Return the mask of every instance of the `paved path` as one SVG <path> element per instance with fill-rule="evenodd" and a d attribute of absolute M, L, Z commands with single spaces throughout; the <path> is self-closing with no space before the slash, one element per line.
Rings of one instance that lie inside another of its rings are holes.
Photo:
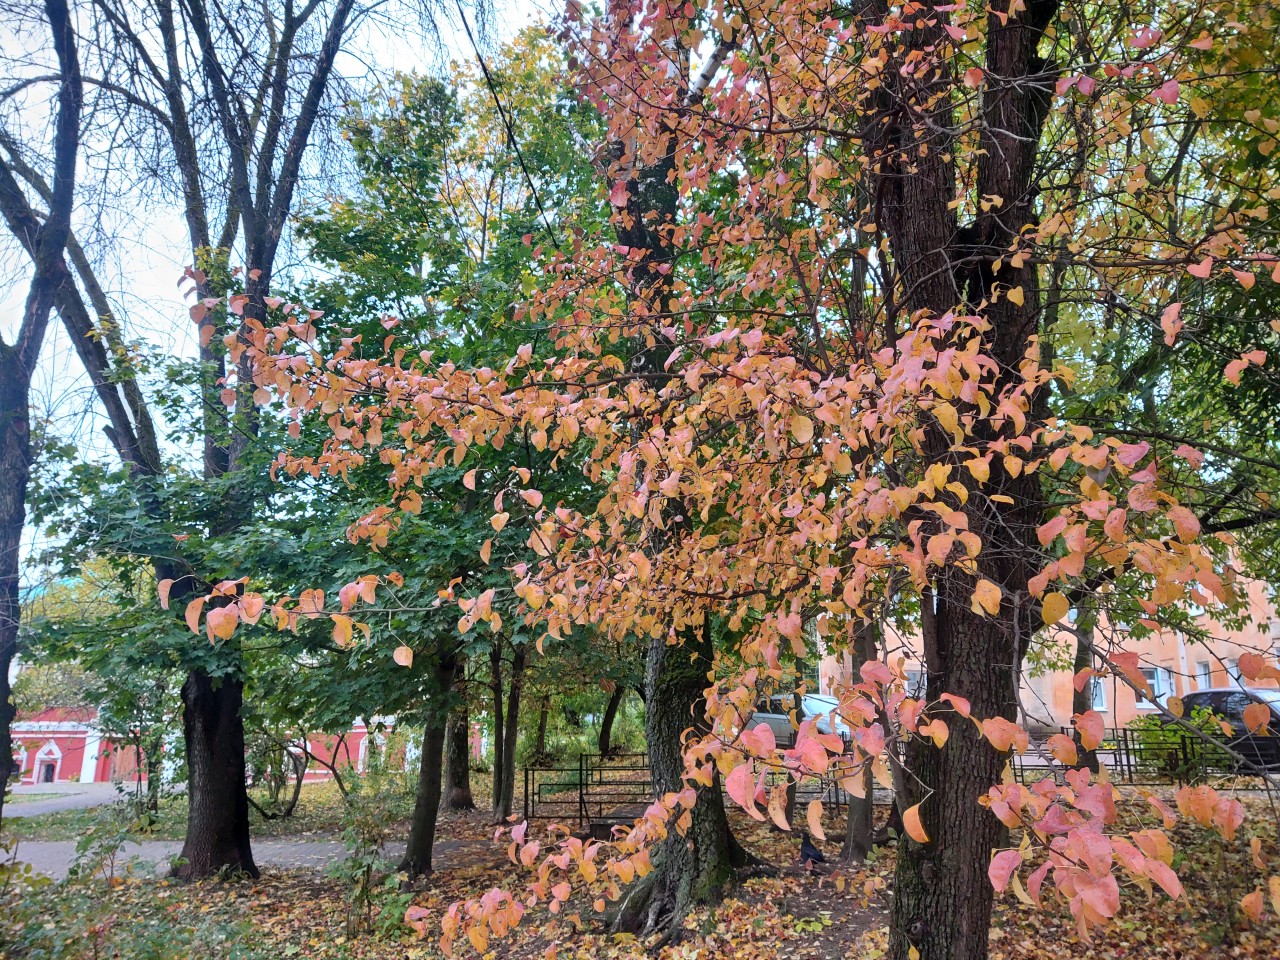
<path fill-rule="evenodd" d="M 119 795 L 114 785 L 109 783 L 96 783 L 76 784 L 47 784 L 15 785 L 6 799 L 3 814 L 5 818 L 28 817 L 68 810 L 80 809 L 105 805 L 117 799 Z"/>
<path fill-rule="evenodd" d="M 253 843 L 254 858 L 259 867 L 322 869 L 330 863 L 344 858 L 347 852 L 341 843 L 334 841 L 261 840 Z M 75 858 L 75 841 L 32 841 L 28 840 L 18 843 L 17 858 L 32 865 L 35 870 L 55 878 L 63 878 Z M 124 844 L 116 861 L 118 872 L 123 872 L 126 861 L 136 858 L 138 871 L 164 875 L 168 870 L 168 862 L 180 852 L 182 843 L 178 841 L 144 841 Z M 437 842 L 434 854 L 440 866 L 448 866 L 450 860 L 467 858 L 479 854 L 493 858 L 492 845 L 487 839 Z M 395 860 L 404 852 L 404 844 L 391 844 L 386 851 L 387 859 Z"/>

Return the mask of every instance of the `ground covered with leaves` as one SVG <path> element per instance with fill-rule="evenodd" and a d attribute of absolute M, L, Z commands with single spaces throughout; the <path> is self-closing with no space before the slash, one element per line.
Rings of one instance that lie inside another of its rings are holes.
<path fill-rule="evenodd" d="M 302 957 L 324 960 L 404 960 L 439 957 L 437 918 L 452 902 L 519 879 L 503 845 L 493 843 L 486 816 L 478 812 L 447 816 L 435 873 L 412 890 L 402 889 L 395 873 L 379 874 L 365 901 L 353 902 L 350 877 L 310 870 L 267 870 L 261 880 L 186 884 L 123 874 L 74 877 L 60 886 L 9 872 L 0 877 L 0 955 L 18 960 L 120 957 L 141 960 L 187 957 L 244 959 Z M 1254 859 L 1275 848 L 1275 818 L 1262 798 L 1245 798 L 1251 828 L 1263 835 L 1262 853 L 1255 854 L 1244 834 L 1232 845 L 1195 826 L 1181 822 L 1173 833 L 1178 852 L 1175 864 L 1187 894 L 1178 901 L 1126 888 L 1121 918 L 1091 942 L 1081 939 L 1064 904 L 1049 894 L 1043 911 L 1022 904 L 1012 891 L 999 896 L 991 938 L 993 960 L 1084 960 L 1088 958 L 1148 958 L 1166 960 L 1201 958 L 1274 958 L 1280 955 L 1280 922 L 1268 908 L 1258 923 L 1245 917 L 1239 903 L 1260 874 Z M 683 937 L 657 952 L 660 960 L 877 958 L 887 954 L 887 927 L 895 851 L 888 845 L 866 865 L 805 870 L 798 864 L 798 838 L 734 813 L 733 826 L 747 847 L 778 870 L 778 875 L 747 878 L 716 908 L 699 910 L 687 919 Z M 604 930 L 583 890 L 558 916 L 534 911 L 508 940 L 491 944 L 485 957 L 515 960 L 633 960 L 654 955 L 649 944 Z M 408 906 L 427 908 L 431 931 L 422 939 L 402 924 Z M 831 861 L 838 857 L 837 843 L 823 845 Z"/>

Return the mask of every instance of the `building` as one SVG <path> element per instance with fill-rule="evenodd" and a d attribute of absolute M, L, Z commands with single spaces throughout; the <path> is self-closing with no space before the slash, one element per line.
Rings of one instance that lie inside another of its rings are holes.
<path fill-rule="evenodd" d="M 1237 662 L 1243 653 L 1262 653 L 1280 659 L 1280 624 L 1274 588 L 1256 580 L 1246 583 L 1247 613 L 1238 629 L 1217 622 L 1210 613 L 1200 610 L 1194 620 L 1203 638 L 1189 637 L 1178 631 L 1162 629 L 1140 639 L 1129 636 L 1125 625 L 1101 621 L 1095 632 L 1099 647 L 1137 653 L 1142 672 L 1158 701 L 1198 690 L 1243 684 Z M 1033 731 L 1070 727 L 1075 677 L 1071 667 L 1076 639 L 1069 628 L 1058 628 L 1037 639 L 1041 656 L 1024 664 L 1020 681 L 1022 724 Z M 1156 705 L 1139 697 L 1127 684 L 1113 675 L 1090 679 L 1091 707 L 1103 716 L 1107 727 L 1124 727 L 1136 718 L 1156 712 Z M 882 651 L 890 660 L 901 655 L 911 694 L 922 695 L 925 675 L 919 636 L 907 636 L 888 630 Z M 819 689 L 829 692 L 843 676 L 850 676 L 857 666 L 850 654 L 823 658 L 819 668 Z M 1275 687 L 1274 680 L 1249 685 Z"/>
<path fill-rule="evenodd" d="M 146 777 L 145 767 L 140 768 L 134 747 L 105 736 L 95 725 L 96 710 L 53 707 L 18 719 L 11 727 L 20 784 L 48 783 L 133 782 Z M 395 722 L 389 718 L 376 718 L 375 729 L 372 733 L 363 720 L 357 720 L 344 736 L 317 734 L 308 736 L 308 752 L 324 761 L 309 763 L 304 776 L 305 782 L 322 781 L 332 778 L 332 768 L 364 770 L 371 742 L 376 749 Z"/>

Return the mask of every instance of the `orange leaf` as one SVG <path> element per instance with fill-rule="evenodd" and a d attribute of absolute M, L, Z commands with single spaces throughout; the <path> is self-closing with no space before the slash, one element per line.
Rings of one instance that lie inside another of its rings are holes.
<path fill-rule="evenodd" d="M 165 610 L 169 609 L 169 596 L 174 580 L 166 578 L 159 581 L 157 585 L 157 592 L 161 606 Z"/>
<path fill-rule="evenodd" d="M 811 834 L 820 841 L 827 839 L 823 828 L 822 820 L 823 812 L 823 805 L 821 799 L 813 799 L 807 806 L 807 823 Z"/>
<path fill-rule="evenodd" d="M 1265 734 L 1269 732 L 1268 728 L 1271 717 L 1270 709 L 1266 704 L 1255 702 L 1246 707 L 1243 712 L 1244 723 L 1249 732 L 1256 734 L 1260 733 Z"/>
<path fill-rule="evenodd" d="M 1072 721 L 1079 733 L 1082 746 L 1087 750 L 1096 750 L 1102 743 L 1105 736 L 1105 721 L 1101 714 L 1093 710 L 1089 710 L 1082 714 L 1075 716 Z"/>
<path fill-rule="evenodd" d="M 921 822 L 920 811 L 920 804 L 915 804 L 903 812 L 903 825 L 908 836 L 920 843 L 926 843 L 930 840 Z"/>
<path fill-rule="evenodd" d="M 1250 920 L 1256 923 L 1260 921 L 1262 916 L 1264 903 L 1261 889 L 1256 889 L 1241 899 L 1241 907 Z"/>
<path fill-rule="evenodd" d="M 406 645 L 399 645 L 393 653 L 393 659 L 396 664 L 407 668 L 412 665 L 414 655 L 412 648 Z"/>
<path fill-rule="evenodd" d="M 200 633 L 200 616 L 207 599 L 206 597 L 198 597 L 190 602 L 186 607 L 185 616 L 186 623 L 193 633 Z"/>

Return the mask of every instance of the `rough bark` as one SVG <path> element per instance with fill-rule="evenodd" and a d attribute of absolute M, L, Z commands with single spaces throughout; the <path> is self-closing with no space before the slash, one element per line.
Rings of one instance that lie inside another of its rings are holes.
<path fill-rule="evenodd" d="M 981 149 L 976 194 L 1001 196 L 1004 205 L 981 214 L 976 223 L 960 232 L 949 209 L 957 183 L 951 149 L 952 112 L 946 91 L 953 80 L 942 70 L 929 82 L 914 88 L 894 77 L 885 92 L 897 122 L 868 129 L 869 145 L 884 158 L 876 194 L 905 294 L 903 307 L 941 316 L 964 299 L 975 305 L 989 293 L 991 264 L 1035 217 L 1034 166 L 1052 75 L 1034 52 L 1056 10 L 1056 0 L 1034 0 L 1016 15 L 1004 1 L 992 8 L 987 29 L 986 85 L 981 98 Z M 914 739 L 907 749 L 906 805 L 920 803 L 928 844 L 903 839 L 899 848 L 890 947 L 895 960 L 986 960 L 992 901 L 987 869 L 993 849 L 1003 841 L 1003 827 L 977 800 L 999 779 L 1007 758 L 979 735 L 972 723 L 956 723 L 941 750 Z M 975 718 L 1017 718 L 1017 676 L 1034 627 L 1028 584 L 1038 548 L 1034 533 L 1043 516 L 1043 500 L 1036 478 L 994 475 L 984 494 L 1008 496 L 1010 504 L 988 514 L 969 514 L 984 545 L 973 573 L 953 564 L 942 567 L 926 600 L 925 647 L 929 700 L 949 692 L 969 699 Z M 983 310 L 991 326 L 983 346 L 1011 383 L 1038 323 L 1040 293 L 1034 263 L 1002 269 L 999 282 L 1024 289 L 1021 305 L 1003 297 Z M 970 605 L 977 576 L 999 583 L 1004 595 L 996 616 L 978 616 Z M 947 14 L 903 40 L 921 54 L 943 38 Z M 948 462 L 952 441 L 939 426 L 926 430 L 925 452 L 931 462 Z M 909 125 L 928 126 L 923 149 L 907 140 Z M 1000 439 L 992 432 L 976 437 L 978 443 Z"/>
<path fill-rule="evenodd" d="M 248 800 L 245 784 L 245 743 L 240 711 L 243 697 L 243 680 L 230 675 L 215 679 L 198 670 L 190 671 L 182 688 L 184 735 L 187 747 L 189 818 L 177 876 L 186 880 L 226 872 L 243 873 L 256 878 L 259 874 L 250 847 Z"/>
<path fill-rule="evenodd" d="M 1082 597 L 1076 604 L 1077 616 L 1075 627 L 1076 633 L 1076 647 L 1073 663 L 1073 675 L 1093 666 L 1092 647 L 1096 622 L 1096 605 L 1094 597 Z M 1077 746 L 1077 766 L 1096 773 L 1099 769 L 1099 761 L 1096 749 L 1091 750 L 1084 748 L 1078 730 L 1072 734 Z M 1088 682 L 1078 689 L 1073 689 L 1072 712 L 1078 715 L 1093 709 L 1092 682 Z"/>
<path fill-rule="evenodd" d="M 733 884 L 737 870 L 749 861 L 730 831 L 718 778 L 711 787 L 699 789 L 689 829 L 683 836 L 675 828 L 651 855 L 653 869 L 647 876 L 631 885 L 620 903 L 614 922 L 614 930 L 646 936 L 661 931 L 669 937 L 678 936 L 681 922 L 692 906 L 718 901 Z M 683 645 L 669 646 L 660 638 L 649 644 L 646 686 L 646 734 L 655 796 L 684 789 L 683 733 L 690 727 L 705 734 L 705 690 L 711 650 L 710 638 L 687 638 Z"/>
<path fill-rule="evenodd" d="M 620 683 L 615 686 L 611 694 L 602 717 L 600 733 L 598 739 L 598 752 L 603 756 L 609 755 L 613 751 L 612 737 L 613 727 L 626 693 L 626 686 Z"/>
<path fill-rule="evenodd" d="M 549 715 L 550 697 L 545 695 L 540 701 L 534 749 L 534 757 L 541 758 L 546 755 L 546 740 Z"/>
<path fill-rule="evenodd" d="M 849 796 L 845 836 L 840 856 L 843 863 L 847 864 L 864 862 L 875 844 L 873 825 L 873 774 L 869 762 L 859 774 L 863 789 L 863 797 Z M 854 653 L 855 664 L 859 666 L 877 657 L 876 624 L 866 623 L 857 631 Z"/>
<path fill-rule="evenodd" d="M 424 731 L 415 801 L 405 853 L 397 869 L 408 874 L 411 879 L 428 874 L 432 871 L 432 852 L 442 794 L 443 751 L 449 719 L 448 705 L 443 704 L 429 711 Z M 442 657 L 436 666 L 435 687 L 447 699 L 456 670 L 456 660 L 452 657 Z"/>
<path fill-rule="evenodd" d="M 16 654 L 21 616 L 20 583 L 21 551 L 27 492 L 33 453 L 30 441 L 30 380 L 41 350 L 58 289 L 66 275 L 64 249 L 69 234 L 83 94 L 74 34 L 66 0 L 46 0 L 45 9 L 59 66 L 53 148 L 54 194 L 43 222 L 31 215 L 20 186 L 8 165 L 0 165 L 0 209 L 13 233 L 31 257 L 34 269 L 15 342 L 11 345 L 0 340 L 0 817 L 13 766 L 11 727 L 14 714 L 9 678 L 9 668 Z"/>
<path fill-rule="evenodd" d="M 501 640 L 495 637 L 490 648 L 490 686 L 494 724 L 493 737 L 494 759 L 492 773 L 492 801 L 495 811 L 501 794 L 505 765 L 505 718 L 503 704 L 503 694 Z"/>
<path fill-rule="evenodd" d="M 445 810 L 468 810 L 476 809 L 470 782 L 470 725 L 468 709 L 464 703 L 453 711 L 450 715 L 446 732 L 445 749 L 445 790 L 443 802 Z"/>
<path fill-rule="evenodd" d="M 494 822 L 504 822 L 512 813 L 514 806 L 514 792 L 520 709 L 527 650 L 525 643 L 513 644 L 513 659 L 507 695 L 502 765 L 498 791 L 494 798 Z"/>

